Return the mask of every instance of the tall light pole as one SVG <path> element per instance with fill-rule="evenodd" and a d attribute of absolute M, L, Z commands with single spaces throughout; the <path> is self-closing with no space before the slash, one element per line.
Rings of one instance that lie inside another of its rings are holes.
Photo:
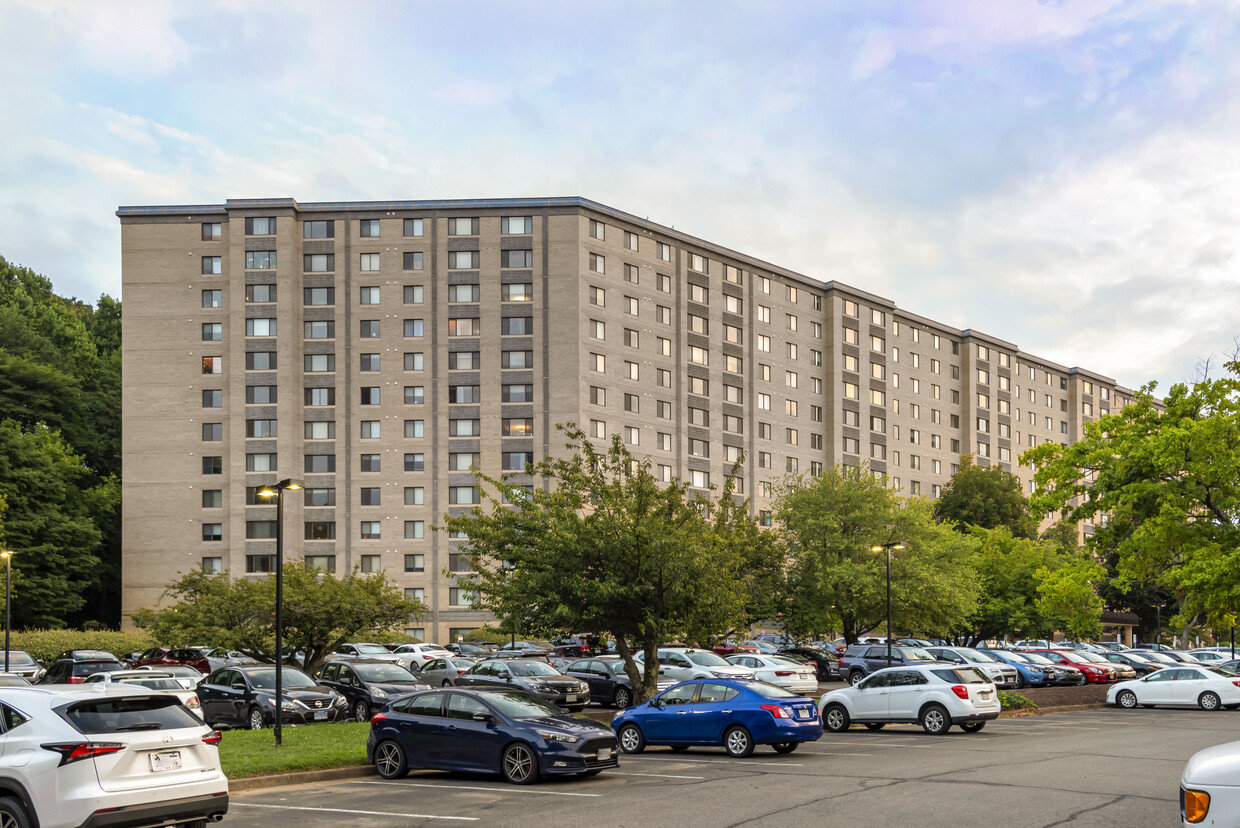
<path fill-rule="evenodd" d="M 886 621 L 887 625 L 886 640 L 887 652 L 885 656 L 889 667 L 892 662 L 892 613 L 891 590 L 891 550 L 901 550 L 905 548 L 902 542 L 889 542 L 872 546 L 869 551 L 877 553 L 884 550 L 886 554 Z"/>
<path fill-rule="evenodd" d="M 5 560 L 6 566 L 5 622 L 5 636 L 4 673 L 9 672 L 10 664 L 10 651 L 11 607 L 11 558 L 14 553 L 10 550 L 4 550 L 0 555 Z"/>
<path fill-rule="evenodd" d="M 255 494 L 266 498 L 275 497 L 277 506 L 276 547 L 275 641 L 276 660 L 275 683 L 275 722 L 274 726 L 275 746 L 282 747 L 282 709 L 283 705 L 282 686 L 283 648 L 282 624 L 283 582 L 282 574 L 283 566 L 282 526 L 283 522 L 283 498 L 285 491 L 294 491 L 303 488 L 300 483 L 291 479 L 285 479 L 273 486 L 261 487 Z"/>

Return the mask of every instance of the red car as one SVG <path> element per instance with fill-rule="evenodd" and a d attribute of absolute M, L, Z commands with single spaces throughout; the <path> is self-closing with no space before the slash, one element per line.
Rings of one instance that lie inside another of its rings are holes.
<path fill-rule="evenodd" d="M 761 650 L 757 647 L 751 644 L 729 640 L 723 640 L 713 647 L 713 651 L 720 656 L 726 656 L 741 653 L 761 654 Z"/>
<path fill-rule="evenodd" d="M 206 657 L 198 650 L 186 648 L 174 648 L 156 647 L 147 650 L 140 655 L 139 659 L 133 662 L 133 667 L 179 664 L 189 665 L 207 675 L 211 672 L 210 664 Z"/>
<path fill-rule="evenodd" d="M 1113 667 L 1092 662 L 1071 651 L 1033 649 L 1026 652 L 1037 653 L 1057 664 L 1075 667 L 1083 673 L 1088 683 L 1112 683 L 1118 680 L 1118 672 Z"/>

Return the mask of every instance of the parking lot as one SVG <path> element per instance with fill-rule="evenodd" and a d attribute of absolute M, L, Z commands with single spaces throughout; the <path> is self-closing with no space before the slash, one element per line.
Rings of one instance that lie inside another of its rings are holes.
<path fill-rule="evenodd" d="M 571 779 L 518 788 L 488 777 L 416 771 L 400 782 L 369 778 L 234 795 L 227 823 L 301 828 L 345 824 L 370 827 L 483 823 L 490 825 L 546 824 L 669 825 L 804 825 L 847 824 L 851 826 L 950 825 L 1000 822 L 1005 826 L 1169 826 L 1178 824 L 1178 778 L 1188 756 L 1204 747 L 1240 738 L 1240 713 L 1157 709 L 1132 711 L 1104 710 L 993 721 L 981 733 L 929 737 L 913 726 L 890 726 L 879 732 L 856 729 L 812 743 L 785 757 L 763 747 L 747 760 L 729 760 L 720 749 L 693 749 L 680 754 L 659 747 L 623 757 L 620 768 L 591 779 Z"/>

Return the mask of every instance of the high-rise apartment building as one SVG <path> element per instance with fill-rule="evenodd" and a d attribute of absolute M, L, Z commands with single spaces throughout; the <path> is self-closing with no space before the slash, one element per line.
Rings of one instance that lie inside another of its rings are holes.
<path fill-rule="evenodd" d="M 1052 364 L 988 334 L 953 328 L 895 307 L 895 302 L 840 283 L 809 278 L 584 198 L 298 204 L 292 199 L 229 200 L 223 205 L 121 207 L 124 307 L 123 612 L 157 604 L 177 574 L 200 566 L 241 576 L 270 572 L 275 562 L 275 507 L 255 498 L 256 489 L 291 476 L 306 488 L 285 498 L 285 553 L 328 571 L 383 571 L 429 610 L 410 630 L 440 640 L 486 622 L 451 574 L 468 568 L 462 540 L 433 530 L 442 517 L 477 503 L 471 468 L 499 475 L 564 449 L 556 423 L 576 422 L 601 444 L 616 433 L 666 481 L 677 476 L 700 488 L 720 484 L 742 457 L 738 488 L 767 523 L 775 487 L 787 475 L 864 462 L 906 495 L 936 496 L 965 453 L 1022 475 L 1018 453 L 1041 442 L 1075 440 L 1083 423 L 1125 403 L 1133 393 L 1098 373 Z"/>

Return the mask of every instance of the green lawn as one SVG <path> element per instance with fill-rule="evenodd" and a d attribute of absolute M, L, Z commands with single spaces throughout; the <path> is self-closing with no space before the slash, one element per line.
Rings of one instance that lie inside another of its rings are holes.
<path fill-rule="evenodd" d="M 274 744 L 274 730 L 269 727 L 259 731 L 239 730 L 225 731 L 220 746 L 221 764 L 229 779 L 297 771 L 316 770 L 366 764 L 365 747 L 370 727 L 369 723 L 348 722 L 282 728 L 283 745 L 277 749 Z"/>

